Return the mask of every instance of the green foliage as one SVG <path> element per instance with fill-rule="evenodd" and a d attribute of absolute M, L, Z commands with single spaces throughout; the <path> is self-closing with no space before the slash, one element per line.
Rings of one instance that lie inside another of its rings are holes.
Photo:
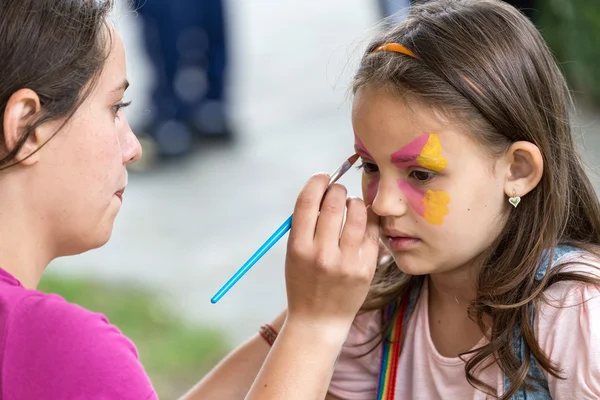
<path fill-rule="evenodd" d="M 537 24 L 546 40 L 556 55 L 566 75 L 572 89 L 576 92 L 577 96 L 586 100 L 600 107 L 600 1 L 594 0 L 538 0 L 539 20 Z"/>

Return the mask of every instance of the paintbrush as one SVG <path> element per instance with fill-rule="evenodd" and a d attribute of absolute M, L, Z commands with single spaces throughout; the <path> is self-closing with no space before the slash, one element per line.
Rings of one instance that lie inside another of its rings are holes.
<path fill-rule="evenodd" d="M 290 230 L 292 223 L 293 213 L 260 247 L 246 262 L 221 288 L 211 299 L 211 303 L 215 304 L 247 273 L 249 269 L 253 267 L 270 249 L 277 242 Z M 359 158 L 358 154 L 354 154 L 347 159 L 331 176 L 327 189 L 346 173 Z"/>

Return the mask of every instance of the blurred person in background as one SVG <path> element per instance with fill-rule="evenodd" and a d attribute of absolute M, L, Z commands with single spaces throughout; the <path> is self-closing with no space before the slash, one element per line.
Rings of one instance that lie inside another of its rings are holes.
<path fill-rule="evenodd" d="M 149 120 L 141 130 L 153 140 L 160 155 L 176 157 L 184 155 L 190 152 L 199 139 L 201 145 L 210 142 L 229 143 L 233 138 L 232 128 L 227 115 L 225 94 L 228 58 L 227 17 L 222 0 L 137 0 L 135 4 L 137 10 L 142 17 L 145 47 L 154 69 L 155 83 L 150 109 Z"/>
<path fill-rule="evenodd" d="M 399 22 L 408 15 L 408 7 L 413 4 L 416 4 L 428 1 L 429 0 L 378 0 L 380 11 L 384 18 L 391 17 L 394 22 Z M 537 11 L 535 8 L 536 4 L 536 0 L 503 0 L 521 11 L 531 20 L 535 23 L 537 16 Z"/>

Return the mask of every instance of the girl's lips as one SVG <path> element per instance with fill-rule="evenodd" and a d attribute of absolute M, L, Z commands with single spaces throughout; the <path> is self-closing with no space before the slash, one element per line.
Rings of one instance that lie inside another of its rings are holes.
<path fill-rule="evenodd" d="M 411 249 L 420 243 L 420 239 L 411 237 L 391 236 L 392 237 L 387 237 L 388 243 L 389 248 L 393 251 L 405 251 Z"/>

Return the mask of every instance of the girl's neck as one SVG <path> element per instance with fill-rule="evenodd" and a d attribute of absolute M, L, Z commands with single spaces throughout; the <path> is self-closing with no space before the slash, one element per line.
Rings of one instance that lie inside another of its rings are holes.
<path fill-rule="evenodd" d="M 430 300 L 437 304 L 444 304 L 458 306 L 466 309 L 471 302 L 476 298 L 477 292 L 476 282 L 480 267 L 480 263 L 472 262 L 461 267 L 448 271 L 428 275 L 429 291 Z"/>
<path fill-rule="evenodd" d="M 431 339 L 436 349 L 443 357 L 456 357 L 460 354 L 471 350 L 485 335 L 479 325 L 469 317 L 468 310 L 469 306 L 477 294 L 476 280 L 479 269 L 472 265 L 468 267 L 464 267 L 441 273 L 428 275 L 428 316 Z M 491 326 L 491 319 L 484 314 L 483 323 L 486 327 Z"/>

